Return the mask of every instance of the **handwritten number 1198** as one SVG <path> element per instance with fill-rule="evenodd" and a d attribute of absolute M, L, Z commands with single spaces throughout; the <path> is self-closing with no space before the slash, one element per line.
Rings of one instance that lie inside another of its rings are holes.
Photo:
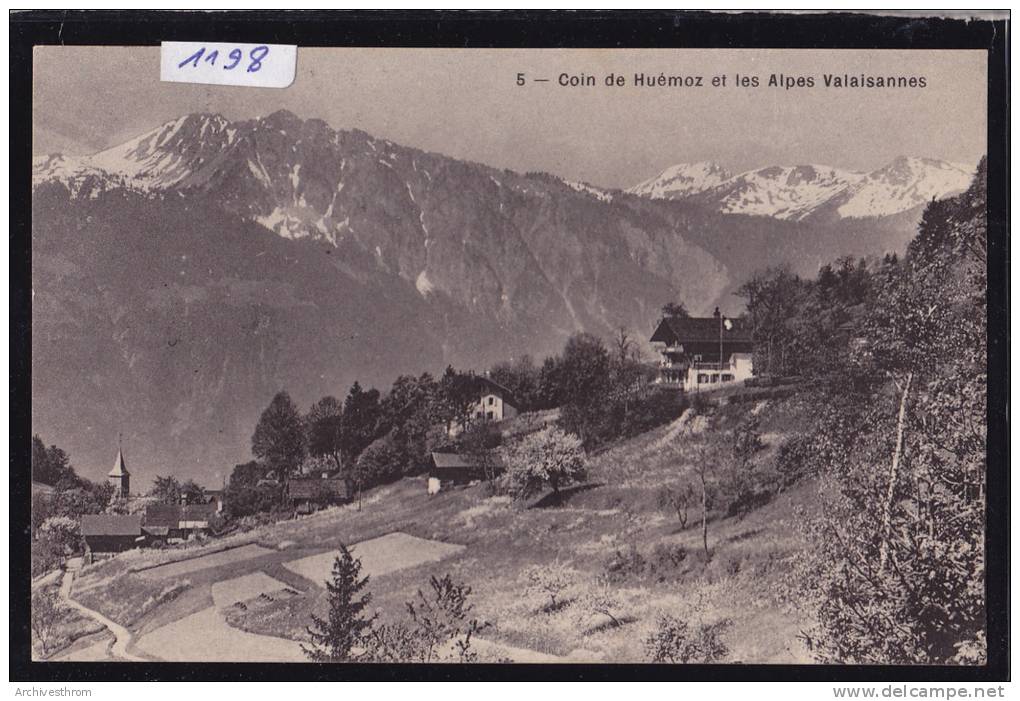
<path fill-rule="evenodd" d="M 259 71 L 266 56 L 269 52 L 269 48 L 263 45 L 253 48 L 249 53 L 248 57 L 250 61 L 246 72 L 252 73 Z M 243 57 L 243 53 L 240 48 L 235 48 L 228 55 L 230 62 L 223 65 L 223 70 L 232 70 L 237 67 Z M 181 68 L 190 63 L 197 68 L 206 50 L 204 46 L 196 52 L 177 65 Z M 215 65 L 219 55 L 218 50 L 213 50 L 204 58 L 205 62 Z"/>

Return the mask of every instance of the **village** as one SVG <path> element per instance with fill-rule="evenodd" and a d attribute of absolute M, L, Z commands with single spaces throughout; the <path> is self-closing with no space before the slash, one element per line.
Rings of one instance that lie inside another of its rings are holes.
<path fill-rule="evenodd" d="M 86 562 L 134 548 L 175 546 L 197 537 L 213 537 L 224 527 L 225 489 L 205 489 L 180 495 L 178 504 L 165 504 L 151 496 L 131 493 L 131 476 L 120 448 L 107 478 L 112 488 L 112 499 L 130 513 L 82 514 L 80 525 Z M 703 318 L 665 314 L 648 341 L 659 346 L 661 356 L 653 384 L 689 393 L 718 390 L 753 378 L 752 341 L 744 320 L 723 318 L 717 308 L 713 316 Z M 293 507 L 295 515 L 307 515 L 326 507 L 346 503 L 357 497 L 350 483 L 336 467 L 315 472 L 313 468 L 286 479 L 274 469 L 258 480 L 256 486 L 282 487 L 283 498 Z M 425 480 L 427 493 L 433 495 L 446 488 L 480 482 L 491 472 L 502 472 L 499 456 L 490 454 L 431 451 Z M 468 381 L 473 406 L 467 408 L 466 420 L 446 426 L 447 435 L 453 440 L 473 422 L 498 425 L 520 415 L 519 404 L 512 391 L 489 377 L 471 375 Z M 33 484 L 34 493 L 47 494 L 52 491 L 47 485 Z"/>
<path fill-rule="evenodd" d="M 494 372 L 445 376 L 461 393 L 459 410 L 430 431 L 426 467 L 419 475 L 370 482 L 328 460 L 305 460 L 307 466 L 292 473 L 278 466 L 267 466 L 247 475 L 248 490 L 199 488 L 193 482 L 160 494 L 133 492 L 130 469 L 120 446 L 108 476 L 111 509 L 80 516 L 80 547 L 67 547 L 62 592 L 66 599 L 103 622 L 102 642 L 88 645 L 95 632 L 53 654 L 71 659 L 114 656 L 118 641 L 126 656 L 126 641 L 106 638 L 115 625 L 102 606 L 83 607 L 100 590 L 89 581 L 111 566 L 123 576 L 148 580 L 158 573 L 188 576 L 186 588 L 195 588 L 195 578 L 207 579 L 219 618 L 200 610 L 194 643 L 218 629 L 228 638 L 250 636 L 267 643 L 261 652 L 244 643 L 244 659 L 302 659 L 297 648 L 247 620 L 239 624 L 239 611 L 305 598 L 300 594 L 325 586 L 336 551 L 329 549 L 301 557 L 309 531 L 320 534 L 324 524 L 338 518 L 371 520 L 370 536 L 354 546 L 363 566 L 376 577 L 443 561 L 468 547 L 463 534 L 449 539 L 423 536 L 404 523 L 407 508 L 441 517 L 450 500 L 482 500 L 465 511 L 486 513 L 496 505 L 502 510 L 522 499 L 524 504 L 563 507 L 600 482 L 593 481 L 590 462 L 578 440 L 576 471 L 507 483 L 511 462 L 522 460 L 512 447 L 558 430 L 564 407 L 535 408 L 536 404 L 492 377 L 519 383 L 520 378 L 498 366 Z M 559 362 L 568 364 L 570 354 L 604 359 L 603 372 L 615 374 L 631 396 L 658 407 L 646 424 L 629 430 L 640 442 L 649 436 L 643 429 L 664 426 L 667 434 L 657 437 L 657 446 L 705 428 L 688 397 L 704 397 L 703 407 L 764 397 L 763 390 L 745 387 L 752 376 L 752 340 L 745 320 L 723 316 L 691 317 L 678 305 L 669 305 L 649 339 L 660 355 L 654 363 L 642 359 L 634 342 L 621 330 L 616 359 L 592 336 L 572 339 Z M 188 659 L 186 628 L 190 615 L 169 624 L 153 610 L 174 608 L 181 593 L 172 585 L 147 601 L 153 611 L 136 611 L 143 620 L 154 616 L 165 624 L 132 643 L 130 654 L 160 660 L 158 640 L 173 648 L 168 659 Z M 502 641 L 475 642 L 489 655 L 549 662 L 563 657 Z M 281 505 L 255 519 L 230 501 L 230 494 L 278 494 Z M 282 527 L 292 536 L 269 548 L 260 534 Z M 32 483 L 39 500 L 53 499 L 53 487 Z M 382 507 L 403 513 L 395 522 L 377 521 Z M 237 649 L 221 647 L 213 659 L 240 659 Z M 136 638 L 128 629 L 140 627 L 133 616 L 124 620 L 122 637 Z M 590 391 L 595 378 L 573 375 L 571 380 Z M 773 397 L 788 396 L 793 389 L 788 386 L 767 393 Z M 245 471 L 239 466 L 231 480 L 236 483 Z M 74 598 L 77 591 L 90 591 L 92 596 Z M 161 487 L 175 481 L 161 476 Z M 583 421 L 573 430 L 585 434 Z M 663 518 L 656 504 L 656 522 Z M 314 433 L 314 421 L 304 428 Z M 587 659 L 578 651 L 575 661 Z"/>

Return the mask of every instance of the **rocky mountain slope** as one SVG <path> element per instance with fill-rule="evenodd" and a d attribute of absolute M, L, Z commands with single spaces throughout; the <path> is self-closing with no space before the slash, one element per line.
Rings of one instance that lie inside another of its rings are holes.
<path fill-rule="evenodd" d="M 117 433 L 123 431 L 135 485 L 144 489 L 155 474 L 174 473 L 213 485 L 248 455 L 250 436 L 259 413 L 278 389 L 287 388 L 303 408 L 327 393 L 342 396 L 353 381 L 385 387 L 399 373 L 440 372 L 446 364 L 475 369 L 528 352 L 537 358 L 559 350 L 568 335 L 582 329 L 608 337 L 621 324 L 640 337 L 650 330 L 663 303 L 680 299 L 695 313 L 709 313 L 716 304 L 736 310 L 730 294 L 755 268 L 786 261 L 807 275 L 832 258 L 901 249 L 916 224 L 917 211 L 876 219 L 755 216 L 722 213 L 706 196 L 734 182 L 706 167 L 683 199 L 653 199 L 537 173 L 519 174 L 429 153 L 279 111 L 264 118 L 234 122 L 206 113 L 185 116 L 86 159 L 54 155 L 36 158 L 33 171 L 33 429 L 71 453 L 81 473 L 97 479 L 105 473 Z M 903 174 L 891 171 L 857 192 L 878 192 Z M 928 192 L 903 180 L 901 199 Z"/>

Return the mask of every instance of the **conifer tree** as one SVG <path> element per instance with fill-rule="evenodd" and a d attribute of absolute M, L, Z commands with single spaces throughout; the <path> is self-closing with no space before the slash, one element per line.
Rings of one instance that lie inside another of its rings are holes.
<path fill-rule="evenodd" d="M 364 612 L 371 600 L 371 594 L 362 592 L 368 583 L 369 576 L 361 577 L 361 562 L 352 556 L 348 548 L 341 543 L 340 553 L 335 559 L 332 571 L 332 581 L 326 581 L 329 605 L 328 619 L 323 619 L 312 613 L 313 624 L 307 628 L 312 644 L 308 647 L 302 645 L 302 650 L 311 660 L 319 662 L 339 662 L 352 661 L 359 656 L 354 648 L 360 647 L 376 616 L 364 617 Z"/>

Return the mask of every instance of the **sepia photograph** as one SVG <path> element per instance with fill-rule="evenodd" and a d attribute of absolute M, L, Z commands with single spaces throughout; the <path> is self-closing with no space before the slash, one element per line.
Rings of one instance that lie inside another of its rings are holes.
<path fill-rule="evenodd" d="M 1006 440 L 990 433 L 989 372 L 989 55 L 974 49 L 296 47 L 215 41 L 34 46 L 31 60 L 30 331 L 30 523 L 23 524 L 30 556 L 30 630 L 30 660 L 47 663 L 267 663 L 643 665 L 844 665 L 985 667 L 990 647 L 988 584 L 989 444 Z"/>

